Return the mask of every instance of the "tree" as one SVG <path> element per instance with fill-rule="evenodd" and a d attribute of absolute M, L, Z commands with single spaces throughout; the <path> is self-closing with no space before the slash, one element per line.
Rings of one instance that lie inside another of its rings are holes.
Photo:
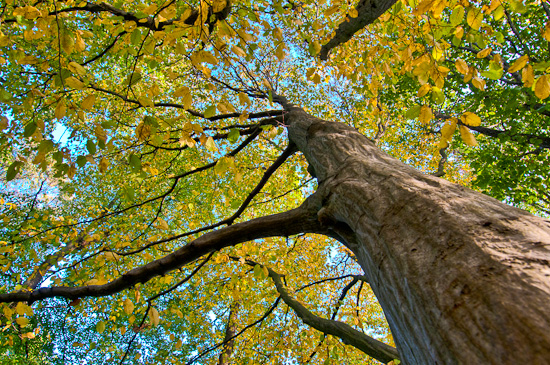
<path fill-rule="evenodd" d="M 2 151 L 7 186 L 2 190 L 3 316 L 6 337 L 1 345 L 19 349 L 38 338 L 45 327 L 60 362 L 95 359 L 110 351 L 112 360 L 133 362 L 327 362 L 346 355 L 346 363 L 365 362 L 365 354 L 385 363 L 398 359 L 406 363 L 542 363 L 549 358 L 549 221 L 459 185 L 422 173 L 382 151 L 377 144 L 395 156 L 426 171 L 468 185 L 473 171 L 480 173 L 471 185 L 542 215 L 549 205 L 544 177 L 549 143 L 546 100 L 550 95 L 547 54 L 540 51 L 543 39 L 550 41 L 547 4 L 496 1 L 489 4 L 426 0 L 416 3 L 391 1 L 360 2 L 353 6 L 340 2 L 146 2 L 118 3 L 68 2 L 5 3 L 2 18 Z M 379 308 L 371 303 L 374 294 L 380 303 L 392 333 L 386 332 Z M 520 175 L 526 187 L 512 190 Z"/>

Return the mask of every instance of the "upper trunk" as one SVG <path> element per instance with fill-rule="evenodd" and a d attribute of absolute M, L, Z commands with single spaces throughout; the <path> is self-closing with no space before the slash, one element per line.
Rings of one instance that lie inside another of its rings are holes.
<path fill-rule="evenodd" d="M 463 187 L 435 177 L 425 175 L 380 151 L 370 140 L 345 124 L 325 121 L 315 118 L 296 108 L 291 108 L 289 134 L 291 139 L 305 155 L 319 181 L 319 192 L 323 197 L 323 205 L 318 214 L 320 222 L 331 228 L 356 255 L 370 282 L 384 310 L 401 357 L 407 363 L 463 363 L 467 364 L 492 363 L 537 364 L 550 360 L 550 251 L 550 222 Z"/>

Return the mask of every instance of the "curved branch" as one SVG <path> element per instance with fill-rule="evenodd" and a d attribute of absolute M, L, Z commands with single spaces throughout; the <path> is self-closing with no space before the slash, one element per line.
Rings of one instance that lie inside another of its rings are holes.
<path fill-rule="evenodd" d="M 313 314 L 304 306 L 289 294 L 289 292 L 282 282 L 280 275 L 268 268 L 269 275 L 275 283 L 276 288 L 284 302 L 295 311 L 296 314 L 308 325 L 326 334 L 330 334 L 339 338 L 346 344 L 352 345 L 366 354 L 384 363 L 387 363 L 395 359 L 399 359 L 399 355 L 396 349 L 356 330 L 347 324 L 339 321 L 328 320 Z"/>
<path fill-rule="evenodd" d="M 329 334 L 339 338 L 346 344 L 353 346 L 368 355 L 384 363 L 387 363 L 395 359 L 399 359 L 399 354 L 395 348 L 377 340 L 355 329 L 346 323 L 334 320 L 330 320 L 317 316 L 308 310 L 308 309 L 292 296 L 281 280 L 281 275 L 266 266 L 263 266 L 267 269 L 269 277 L 272 279 L 281 298 L 303 321 L 304 323 L 325 334 Z M 355 277 L 352 282 L 346 286 L 341 297 L 344 296 L 348 289 L 359 280 Z M 248 265 L 254 266 L 256 263 L 250 260 L 246 260 Z"/>
<path fill-rule="evenodd" d="M 356 7 L 358 15 L 356 18 L 350 18 L 341 23 L 335 32 L 334 37 L 329 40 L 326 44 L 322 46 L 319 56 L 321 60 L 327 60 L 329 52 L 334 48 L 346 42 L 352 38 L 355 33 L 372 23 L 395 3 L 397 0 L 360 0 Z"/>
<path fill-rule="evenodd" d="M 307 199 L 300 207 L 286 212 L 267 216 L 236 224 L 205 234 L 174 252 L 161 258 L 127 272 L 107 284 L 78 287 L 46 287 L 31 291 L 0 294 L 0 302 L 11 302 L 26 301 L 30 303 L 52 297 L 62 297 L 70 299 L 85 297 L 100 297 L 114 294 L 140 283 L 144 283 L 155 277 L 166 273 L 189 263 L 208 253 L 241 243 L 257 239 L 276 236 L 287 236 L 305 232 L 312 233 L 330 234 L 318 222 L 316 213 L 320 204 L 315 194 Z"/>

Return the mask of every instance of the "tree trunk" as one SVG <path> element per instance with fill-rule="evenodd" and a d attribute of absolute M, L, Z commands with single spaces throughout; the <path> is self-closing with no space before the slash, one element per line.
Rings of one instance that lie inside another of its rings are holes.
<path fill-rule="evenodd" d="M 220 354 L 219 359 L 218 365 L 230 365 L 230 360 L 233 354 L 235 342 L 234 339 L 236 332 L 237 326 L 236 319 L 237 313 L 240 308 L 240 304 L 237 300 L 231 305 L 228 317 L 224 339 L 224 345 Z"/>
<path fill-rule="evenodd" d="M 550 362 L 550 222 L 463 187 L 435 177 L 425 175 L 380 151 L 370 140 L 345 124 L 320 120 L 293 106 L 285 105 L 288 111 L 289 137 L 304 154 L 318 180 L 323 203 L 318 213 L 318 220 L 354 252 L 384 310 L 402 360 L 409 364 L 481 364 L 485 363 L 526 364 L 541 364 Z"/>

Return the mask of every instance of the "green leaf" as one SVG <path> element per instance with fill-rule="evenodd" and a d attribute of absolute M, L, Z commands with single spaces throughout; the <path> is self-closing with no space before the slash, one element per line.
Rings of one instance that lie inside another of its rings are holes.
<path fill-rule="evenodd" d="M 130 79 L 127 79 L 126 84 L 129 84 L 129 86 L 133 86 L 139 82 L 142 78 L 142 77 L 141 73 L 136 71 L 132 74 Z"/>
<path fill-rule="evenodd" d="M 135 191 L 132 187 L 128 186 L 122 189 L 122 194 L 121 194 L 123 198 L 124 199 L 130 202 L 134 201 L 135 199 Z"/>
<path fill-rule="evenodd" d="M 239 129 L 235 128 L 231 129 L 228 135 L 228 140 L 230 143 L 234 143 L 239 139 L 240 135 Z"/>
<path fill-rule="evenodd" d="M 88 140 L 86 144 L 86 147 L 89 153 L 93 155 L 94 154 L 98 151 L 97 150 L 95 143 L 91 140 Z"/>
<path fill-rule="evenodd" d="M 2 102 L 6 102 L 10 100 L 12 96 L 11 95 L 11 94 L 4 89 L 0 89 L 0 101 Z"/>
<path fill-rule="evenodd" d="M 132 168 L 133 171 L 136 172 L 140 171 L 142 167 L 140 158 L 136 155 L 135 154 L 131 154 L 129 158 L 129 163 Z"/>
<path fill-rule="evenodd" d="M 421 106 L 419 105 L 414 105 L 405 112 L 405 117 L 408 119 L 413 119 L 417 118 L 420 114 Z"/>
<path fill-rule="evenodd" d="M 115 127 L 116 126 L 116 122 L 111 120 L 109 120 L 101 123 L 101 126 L 105 129 L 110 129 Z"/>
<path fill-rule="evenodd" d="M 210 118 L 214 116 L 215 116 L 216 112 L 216 107 L 215 105 L 211 105 L 205 110 L 204 115 L 205 118 Z"/>
<path fill-rule="evenodd" d="M 96 325 L 96 332 L 100 334 L 104 332 L 105 330 L 105 322 L 103 321 L 99 321 Z"/>
<path fill-rule="evenodd" d="M 76 160 L 76 162 L 79 167 L 83 167 L 87 162 L 87 160 L 85 156 L 78 156 Z"/>
<path fill-rule="evenodd" d="M 465 10 L 464 12 L 464 7 L 460 5 L 457 5 L 453 10 L 450 17 L 450 22 L 452 26 L 456 26 L 459 24 L 461 24 L 464 18 Z"/>
<path fill-rule="evenodd" d="M 23 135 L 26 137 L 28 137 L 32 136 L 35 132 L 37 128 L 37 124 L 34 122 L 28 123 L 25 127 Z"/>
<path fill-rule="evenodd" d="M 14 179 L 19 172 L 19 169 L 20 167 L 23 163 L 19 161 L 15 161 L 8 167 L 6 177 L 7 181 L 10 181 Z"/>

